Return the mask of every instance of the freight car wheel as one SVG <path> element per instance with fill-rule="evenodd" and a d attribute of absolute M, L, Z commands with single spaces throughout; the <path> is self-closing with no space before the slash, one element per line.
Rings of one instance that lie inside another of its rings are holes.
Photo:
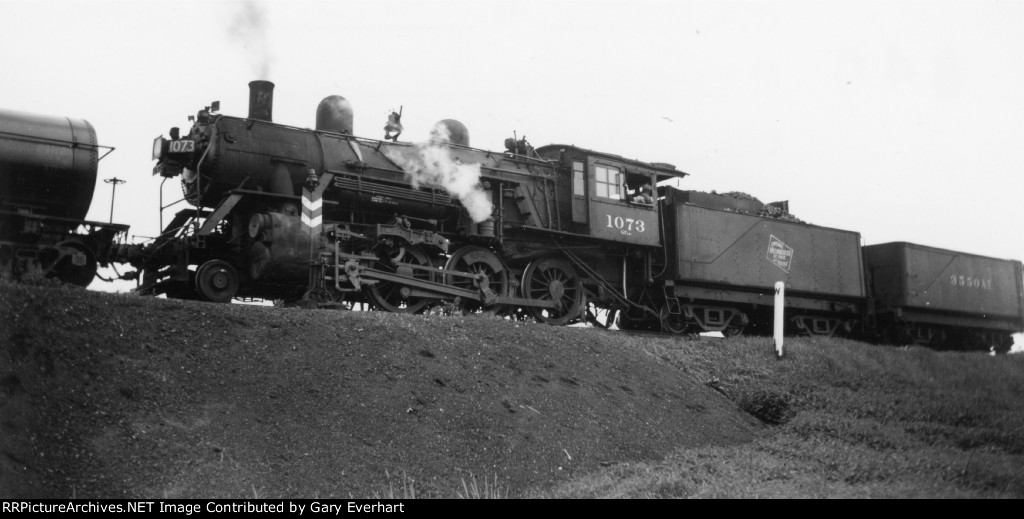
<path fill-rule="evenodd" d="M 52 273 L 62 282 L 79 286 L 86 287 L 91 283 L 95 276 L 97 269 L 97 261 L 95 255 L 87 245 L 78 241 L 70 240 L 60 243 L 58 246 L 63 256 L 53 268 Z"/>
<path fill-rule="evenodd" d="M 562 325 L 579 315 L 582 304 L 583 292 L 581 281 L 570 264 L 558 257 L 548 257 L 531 262 L 524 271 L 522 284 L 524 297 L 535 300 L 552 301 L 558 303 L 558 309 L 530 307 L 529 312 L 540 322 L 555 325 Z"/>
<path fill-rule="evenodd" d="M 206 262 L 197 269 L 195 277 L 196 290 L 201 297 L 212 302 L 230 302 L 237 292 L 239 287 L 239 276 L 237 270 L 230 264 L 222 260 L 211 260 Z"/>
<path fill-rule="evenodd" d="M 742 323 L 738 324 L 735 322 L 738 321 L 738 317 L 734 317 L 728 326 L 721 331 L 722 335 L 725 337 L 736 337 L 742 335 L 745 327 Z"/>
<path fill-rule="evenodd" d="M 414 297 L 410 295 L 411 291 L 410 287 L 399 282 L 381 281 L 367 288 L 367 295 L 376 306 L 389 312 L 402 313 L 419 313 L 435 300 L 430 298 Z M 415 269 L 401 264 L 420 266 L 433 266 L 429 256 L 417 247 L 405 246 L 389 260 L 377 261 L 373 268 L 401 276 L 424 281 L 430 281 L 430 272 L 420 269 Z"/>
<path fill-rule="evenodd" d="M 467 246 L 457 249 L 445 264 L 444 270 L 448 270 L 473 274 L 474 278 L 451 275 L 445 275 L 445 284 L 459 288 L 476 292 L 486 289 L 497 296 L 508 297 L 510 290 L 508 271 L 503 264 L 498 256 L 486 248 L 475 246 Z M 473 312 L 486 307 L 482 302 L 460 298 L 459 306 L 462 311 Z M 500 313 L 504 308 L 499 305 L 486 308 L 496 313 Z"/>
<path fill-rule="evenodd" d="M 659 314 L 662 331 L 668 332 L 679 335 L 686 334 L 689 326 L 685 316 L 681 312 L 678 314 L 671 314 L 667 306 L 664 306 L 660 308 Z"/>

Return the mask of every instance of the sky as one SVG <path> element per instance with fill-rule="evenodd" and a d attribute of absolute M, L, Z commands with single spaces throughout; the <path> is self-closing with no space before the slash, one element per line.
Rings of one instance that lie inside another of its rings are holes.
<path fill-rule="evenodd" d="M 172 126 L 188 127 L 187 117 L 218 99 L 224 114 L 246 116 L 249 80 L 266 79 L 275 83 L 273 119 L 286 125 L 314 127 L 316 105 L 327 95 L 343 95 L 355 106 L 355 134 L 381 139 L 388 112 L 403 107 L 404 140 L 424 140 L 434 122 L 453 117 L 468 126 L 473 147 L 502 150 L 505 137 L 526 136 L 533 145 L 571 144 L 650 162 L 667 162 L 690 174 L 679 187 L 707 191 L 743 191 L 765 202 L 789 200 L 791 212 L 808 223 L 860 232 L 864 244 L 906 241 L 1000 258 L 1024 260 L 1024 236 L 1020 231 L 1024 182 L 1024 29 L 1024 1 L 795 1 L 687 0 L 569 1 L 230 1 L 0 0 L 0 108 L 86 119 L 96 128 L 100 143 L 117 149 L 100 163 L 100 177 L 128 180 L 117 189 L 114 221 L 131 224 L 133 237 L 157 235 L 160 177 L 152 177 L 151 145 Z M 107 221 L 110 213 L 111 185 L 98 182 L 89 219 Z M 165 186 L 168 199 L 181 197 L 176 180 Z"/>

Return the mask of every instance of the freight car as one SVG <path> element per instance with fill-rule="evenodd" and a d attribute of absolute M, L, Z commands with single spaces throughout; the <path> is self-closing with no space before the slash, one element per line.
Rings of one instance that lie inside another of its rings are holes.
<path fill-rule="evenodd" d="M 128 225 L 90 221 L 84 219 L 90 207 L 97 178 L 97 163 L 114 148 L 99 145 L 92 125 L 85 120 L 0 110 L 0 276 L 18 279 L 33 275 L 59 279 L 65 283 L 86 286 L 92 282 L 99 266 L 108 266 L 127 233 Z M 98 155 L 101 149 L 108 150 L 103 156 Z"/>
<path fill-rule="evenodd" d="M 864 246 L 866 272 L 873 297 L 872 329 L 876 334 L 875 339 L 890 344 L 918 343 L 936 347 L 965 347 L 969 349 L 987 349 L 991 346 L 996 352 L 1007 352 L 1012 346 L 1012 333 L 1021 331 L 1024 327 L 1024 270 L 1020 261 L 1009 261 L 903 242 Z"/>
<path fill-rule="evenodd" d="M 300 301 L 310 304 L 363 303 L 387 311 L 416 313 L 442 306 L 533 318 L 553 325 L 587 321 L 606 327 L 617 321 L 620 328 L 655 328 L 679 334 L 718 331 L 726 335 L 768 333 L 774 282 L 786 281 L 790 333 L 890 338 L 907 323 L 925 323 L 915 298 L 897 297 L 892 278 L 866 268 L 858 233 L 806 224 L 787 217 L 787 203 L 762 204 L 757 201 L 666 187 L 688 175 L 669 164 L 641 161 L 570 145 L 531 146 L 525 139 L 509 138 L 502 153 L 470 147 L 468 128 L 454 120 L 440 121 L 427 143 L 399 142 L 400 114 L 391 114 L 382 140 L 354 136 L 352 104 L 338 95 L 325 98 L 317 108 L 315 130 L 273 123 L 273 83 L 253 81 L 247 118 L 222 115 L 216 103 L 198 112 L 186 134 L 175 128 L 154 141 L 155 172 L 166 180 L 179 177 L 188 207 L 178 211 L 132 262 L 142 273 L 139 292 L 217 301 L 243 297 Z M 1014 297 L 991 300 L 992 308 L 964 319 L 964 308 L 952 308 L 933 318 L 953 328 L 994 329 L 979 342 L 1001 348 L 1010 331 L 1022 330 L 1019 266 Z M 1001 320 L 993 327 L 983 322 L 994 316 Z"/>

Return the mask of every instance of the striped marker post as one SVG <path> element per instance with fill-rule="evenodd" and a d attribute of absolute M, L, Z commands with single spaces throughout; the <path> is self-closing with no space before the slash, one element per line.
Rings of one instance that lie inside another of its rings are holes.
<path fill-rule="evenodd" d="M 330 183 L 331 175 L 326 173 L 321 177 L 317 177 L 315 170 L 310 169 L 302 191 L 302 204 L 301 223 L 308 228 L 310 246 L 309 253 L 309 272 L 308 289 L 301 299 L 311 307 L 316 307 L 316 303 L 324 293 L 322 265 L 319 258 L 320 238 L 323 226 L 322 193 Z"/>
<path fill-rule="evenodd" d="M 319 259 L 316 255 L 316 252 L 319 248 L 319 237 L 322 230 L 323 223 L 322 210 L 322 197 L 323 189 L 320 188 L 320 181 L 317 177 L 314 170 L 311 169 L 303 188 L 301 223 L 308 228 L 310 247 L 310 261 L 317 264 Z"/>
<path fill-rule="evenodd" d="M 309 228 L 310 237 L 318 236 L 322 229 L 323 218 L 322 215 L 322 198 L 320 190 L 303 187 L 301 222 Z"/>

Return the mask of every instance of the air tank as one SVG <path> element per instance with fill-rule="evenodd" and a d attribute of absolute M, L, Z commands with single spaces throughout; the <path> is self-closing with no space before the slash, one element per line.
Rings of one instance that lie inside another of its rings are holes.
<path fill-rule="evenodd" d="M 96 134 L 92 125 L 85 120 L 56 116 L 40 115 L 0 109 L 0 209 L 11 211 L 26 211 L 51 216 L 84 220 L 91 204 L 97 178 L 98 154 Z"/>

